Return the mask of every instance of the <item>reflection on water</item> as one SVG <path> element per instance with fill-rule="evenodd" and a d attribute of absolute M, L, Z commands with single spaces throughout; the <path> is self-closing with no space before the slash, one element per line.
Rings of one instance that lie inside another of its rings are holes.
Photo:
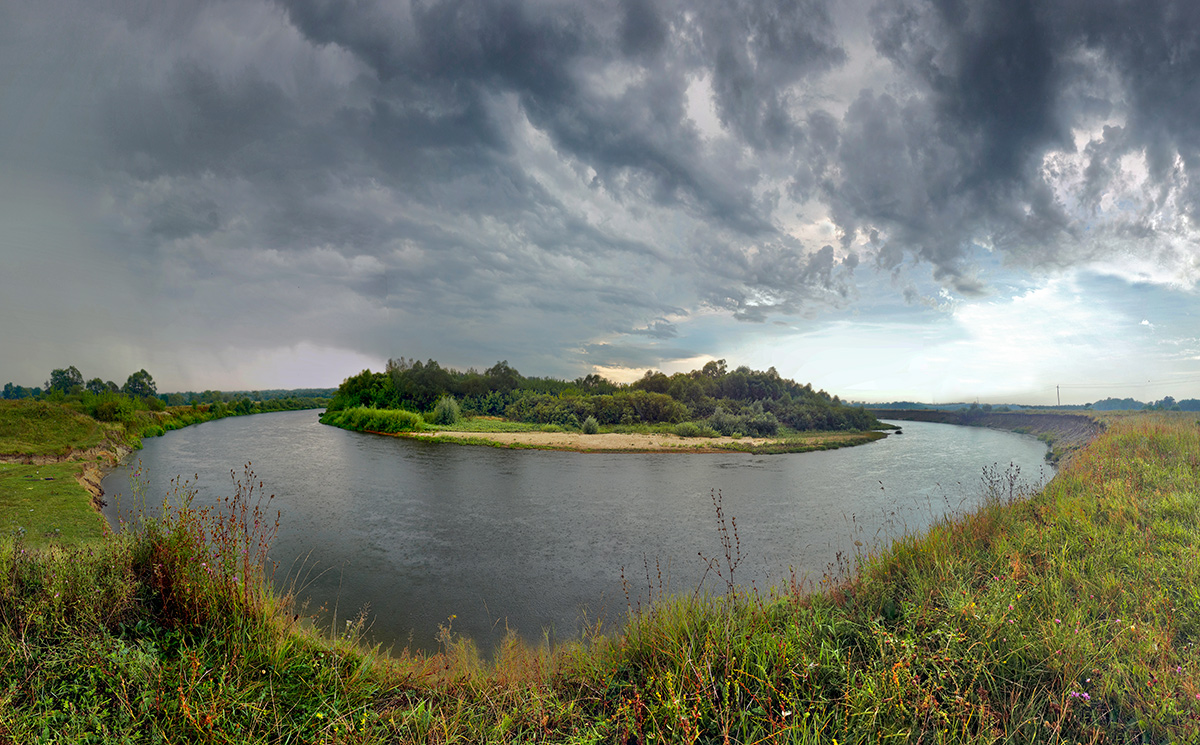
<path fill-rule="evenodd" d="M 283 572 L 299 577 L 304 596 L 347 619 L 366 608 L 371 621 L 370 639 L 391 645 L 433 649 L 438 626 L 454 615 L 454 628 L 487 648 L 511 628 L 534 640 L 546 632 L 559 639 L 578 635 L 583 617 L 619 622 L 631 602 L 658 584 L 657 566 L 670 592 L 692 592 L 705 574 L 704 557 L 721 556 L 711 492 L 720 490 L 726 515 L 735 516 L 745 560 L 738 568 L 738 582 L 761 589 L 799 577 L 817 581 L 840 551 L 921 529 L 945 512 L 973 507 L 981 495 L 980 474 L 985 465 L 1016 463 L 1031 481 L 1043 476 L 1045 446 L 1032 437 L 976 428 L 904 421 L 904 435 L 849 449 L 790 455 L 702 454 L 586 454 L 498 449 L 420 442 L 350 432 L 318 424 L 314 410 L 230 418 L 187 428 L 148 441 L 133 462 L 104 480 L 110 523 L 130 504 L 130 468 L 140 461 L 147 476 L 147 502 L 161 502 L 174 476 L 199 474 L 197 504 L 231 492 L 231 476 L 249 462 L 282 513 L 280 531 L 271 553 Z"/>

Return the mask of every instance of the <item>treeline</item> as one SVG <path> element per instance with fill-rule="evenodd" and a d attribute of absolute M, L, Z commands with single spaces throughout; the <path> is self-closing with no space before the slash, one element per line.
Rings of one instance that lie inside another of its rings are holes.
<path fill-rule="evenodd" d="M 153 376 L 143 369 L 131 374 L 123 385 L 97 378 L 86 381 L 76 366 L 53 370 L 42 388 L 26 388 L 9 383 L 3 387 L 3 399 L 34 399 L 62 404 L 102 422 L 122 424 L 132 437 L 156 436 L 173 429 L 219 418 L 277 411 L 312 409 L 326 406 L 335 389 L 308 389 L 223 393 L 219 391 L 159 394 Z"/>
<path fill-rule="evenodd" d="M 85 394 L 122 394 L 139 398 L 153 397 L 157 395 L 156 387 L 151 375 L 143 369 L 129 375 L 124 385 L 119 386 L 113 381 L 105 381 L 98 377 L 85 381 L 81 372 L 73 365 L 66 368 L 52 370 L 49 377 L 42 387 L 27 388 L 10 382 L 5 384 L 0 394 L 0 398 L 11 400 L 27 398 L 41 398 L 54 395 L 63 396 L 79 396 Z"/>
<path fill-rule="evenodd" d="M 758 372 L 744 366 L 729 371 L 724 360 L 711 361 L 701 369 L 670 375 L 650 370 L 636 382 L 622 386 L 595 374 L 569 381 L 523 376 L 504 360 L 482 372 L 472 369 L 463 372 L 443 367 L 433 360 L 425 362 L 402 358 L 389 360 L 384 372 L 365 371 L 342 382 L 328 407 L 331 413 L 358 407 L 428 412 L 443 398 L 452 398 L 465 416 L 499 416 L 510 420 L 576 428 L 592 417 L 599 425 L 618 425 L 699 422 L 721 434 L 774 435 L 782 425 L 797 430 L 862 430 L 880 426 L 877 420 L 863 408 L 844 405 L 838 397 L 780 377 L 774 368 Z"/>
<path fill-rule="evenodd" d="M 324 407 L 337 388 L 276 389 L 224 392 L 216 390 L 159 394 L 153 376 L 144 369 L 130 374 L 123 386 L 97 377 L 86 381 L 81 372 L 73 365 L 66 368 L 53 370 L 43 387 L 28 388 L 8 382 L 0 392 L 0 399 L 13 400 L 28 398 L 75 399 L 92 406 L 101 401 L 110 408 L 125 399 L 129 407 L 140 401 L 139 408 L 161 411 L 164 407 L 195 406 L 225 406 L 220 410 L 250 413 Z"/>
<path fill-rule="evenodd" d="M 1117 399 L 1109 398 L 1090 404 L 1089 408 L 1100 411 L 1121 410 L 1181 411 L 1193 412 L 1200 411 L 1200 399 L 1187 399 L 1176 401 L 1172 396 L 1165 396 L 1164 398 L 1153 402 L 1143 402 L 1130 398 Z"/>
<path fill-rule="evenodd" d="M 244 399 L 265 404 L 282 399 L 296 399 L 320 401 L 323 406 L 336 392 L 337 388 L 305 388 L 303 389 L 274 389 L 247 391 L 230 391 L 208 390 L 201 392 L 189 391 L 163 394 L 159 396 L 170 406 L 176 406 L 198 404 L 215 404 L 219 403 L 232 404 Z"/>

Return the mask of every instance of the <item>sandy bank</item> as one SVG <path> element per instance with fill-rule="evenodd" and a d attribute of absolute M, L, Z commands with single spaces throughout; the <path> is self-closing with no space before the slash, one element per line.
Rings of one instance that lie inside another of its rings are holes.
<path fill-rule="evenodd" d="M 405 434 L 412 439 L 463 440 L 492 443 L 507 447 L 524 447 L 589 452 L 709 452 L 748 451 L 776 446 L 792 451 L 823 449 L 859 444 L 884 435 L 873 433 L 824 433 L 790 438 L 718 437 L 685 438 L 666 433 L 636 434 L 608 433 L 591 435 L 572 432 L 511 432 L 489 433 L 439 430 Z"/>

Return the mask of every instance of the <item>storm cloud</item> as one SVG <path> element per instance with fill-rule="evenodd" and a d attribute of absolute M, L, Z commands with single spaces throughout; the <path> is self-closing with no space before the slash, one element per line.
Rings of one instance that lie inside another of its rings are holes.
<path fill-rule="evenodd" d="M 79 280 L 70 291 L 105 301 L 115 319 L 133 319 L 149 310 L 159 331 L 125 341 L 121 363 L 169 337 L 186 338 L 196 351 L 307 345 L 373 358 L 418 355 L 465 367 L 508 358 L 539 374 L 569 375 L 721 353 L 687 336 L 688 325 L 715 314 L 749 323 L 811 319 L 861 303 L 865 287 L 890 286 L 897 302 L 924 307 L 942 291 L 969 298 L 993 292 L 984 266 L 1039 273 L 1083 266 L 1189 289 L 1200 280 L 1195 224 L 1200 203 L 1199 9 L 1191 2 L 1090 0 L 844 3 L 809 0 L 394 1 L 248 0 L 29 4 L 0 0 L 0 65 L 11 72 L 0 90 L 0 190 L 13 195 L 0 250 L 13 261 L 31 248 L 19 236 L 37 233 L 57 263 L 77 251 L 105 269 L 106 288 Z M 25 380 L 71 360 L 36 356 L 7 374 Z M 13 318 L 27 295 L 7 273 L 0 308 Z M 54 196 L 31 197 L 31 174 Z M 97 333 L 83 322 L 78 339 Z"/>

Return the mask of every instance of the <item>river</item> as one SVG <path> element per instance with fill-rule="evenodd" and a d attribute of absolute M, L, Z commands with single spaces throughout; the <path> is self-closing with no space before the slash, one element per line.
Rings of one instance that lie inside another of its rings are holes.
<path fill-rule="evenodd" d="M 530 640 L 577 638 L 586 621 L 618 625 L 629 609 L 661 591 L 692 593 L 706 576 L 706 557 L 726 566 L 712 495 L 719 491 L 724 514 L 735 519 L 743 560 L 734 573 L 737 584 L 763 591 L 792 581 L 817 582 L 839 560 L 908 531 L 919 531 L 945 513 L 970 509 L 981 500 L 983 467 L 1018 465 L 1023 480 L 1034 485 L 1053 475 L 1044 460 L 1046 446 L 1033 437 L 986 429 L 903 421 L 903 434 L 858 447 L 811 453 L 761 456 L 742 454 L 610 454 L 517 450 L 423 442 L 351 432 L 319 424 L 316 410 L 224 418 L 145 440 L 144 448 L 103 481 L 110 524 L 137 507 L 130 475 L 140 465 L 147 504 L 160 504 L 176 476 L 194 481 L 199 505 L 233 492 L 233 480 L 249 462 L 280 514 L 279 532 L 271 550 L 277 585 L 295 587 L 327 625 L 367 612 L 367 640 L 395 648 L 436 649 L 439 624 L 471 637 L 487 651 L 511 628 Z M 704 586 L 718 592 L 725 584 L 709 570 Z"/>

